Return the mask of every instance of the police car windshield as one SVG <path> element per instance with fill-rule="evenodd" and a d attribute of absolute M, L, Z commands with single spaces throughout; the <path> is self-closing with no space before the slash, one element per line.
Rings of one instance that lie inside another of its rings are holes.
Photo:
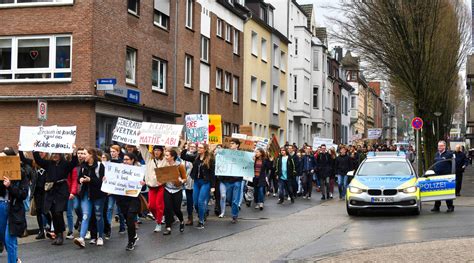
<path fill-rule="evenodd" d="M 374 176 L 395 175 L 395 176 L 402 175 L 411 175 L 412 173 L 409 165 L 405 162 L 381 161 L 377 161 L 375 162 L 367 162 L 363 163 L 357 175 L 360 176 Z"/>

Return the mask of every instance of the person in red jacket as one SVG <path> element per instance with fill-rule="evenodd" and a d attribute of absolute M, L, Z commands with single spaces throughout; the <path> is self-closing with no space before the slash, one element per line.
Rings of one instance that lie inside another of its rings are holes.
<path fill-rule="evenodd" d="M 83 163 L 84 159 L 84 148 L 79 147 L 77 153 L 79 164 L 79 166 L 74 168 L 72 172 L 68 176 L 67 180 L 69 192 L 70 193 L 68 202 L 67 211 L 67 221 L 68 231 L 66 237 L 68 239 L 73 239 L 74 237 L 73 233 L 74 229 L 73 212 L 74 210 L 76 212 L 77 218 L 81 218 L 81 215 L 79 199 L 77 198 L 78 186 L 78 167 Z"/>

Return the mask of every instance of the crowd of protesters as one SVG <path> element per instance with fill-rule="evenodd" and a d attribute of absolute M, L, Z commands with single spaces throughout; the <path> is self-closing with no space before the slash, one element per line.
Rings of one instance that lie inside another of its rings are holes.
<path fill-rule="evenodd" d="M 254 178 L 249 181 L 239 177 L 215 176 L 215 156 L 222 146 L 210 146 L 206 144 L 187 142 L 180 147 L 174 148 L 158 146 L 125 146 L 113 145 L 104 151 L 91 148 L 74 147 L 73 154 L 48 154 L 40 152 L 26 153 L 20 151 L 22 181 L 10 181 L 5 177 L 0 187 L 0 222 L 1 248 L 6 247 L 9 263 L 21 262 L 17 254 L 17 237 L 21 237 L 26 230 L 25 204 L 31 200 L 31 214 L 36 216 L 39 229 L 36 239 L 52 239 L 52 245 L 60 246 L 69 238 L 80 248 L 86 248 L 86 239 L 90 244 L 101 246 L 112 237 L 112 226 L 114 217 L 119 224 L 118 234 L 128 233 L 127 250 L 133 250 L 139 239 L 137 229 L 143 217 L 156 221 L 154 232 L 170 236 L 174 221 L 179 222 L 179 232 L 185 232 L 185 226 L 194 226 L 199 229 L 204 229 L 210 209 L 208 204 L 213 203 L 215 216 L 225 218 L 226 207 L 230 206 L 231 223 L 237 224 L 242 203 L 250 206 L 253 202 L 257 210 L 264 210 L 265 198 L 278 197 L 278 205 L 288 201 L 294 203 L 296 199 L 311 199 L 314 193 L 320 193 L 322 200 L 332 199 L 337 186 L 340 200 L 344 199 L 347 186 L 350 180 L 346 173 L 356 169 L 370 151 L 405 151 L 408 159 L 413 162 L 416 154 L 411 146 L 406 149 L 383 145 L 361 146 L 344 145 L 328 146 L 323 144 L 315 148 L 306 144 L 300 147 L 286 143 L 277 154 L 261 148 L 255 148 L 254 163 Z M 106 180 L 105 165 L 109 162 L 145 167 L 141 194 L 137 197 L 113 195 L 101 191 L 102 182 Z M 161 183 L 157 180 L 155 169 L 168 166 L 178 166 L 179 177 L 175 182 Z M 232 138 L 229 149 L 239 150 L 241 141 Z M 17 155 L 13 148 L 7 146 L 2 155 Z M 180 209 L 186 207 L 187 221 Z M 77 219 L 74 223 L 74 213 Z"/>

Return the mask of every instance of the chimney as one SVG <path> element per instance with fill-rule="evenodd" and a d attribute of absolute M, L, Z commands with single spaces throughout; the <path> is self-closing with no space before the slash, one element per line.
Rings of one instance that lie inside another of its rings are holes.
<path fill-rule="evenodd" d="M 341 61 L 343 57 L 343 51 L 342 47 L 338 46 L 334 47 L 333 49 L 335 56 L 336 61 L 341 62 Z"/>

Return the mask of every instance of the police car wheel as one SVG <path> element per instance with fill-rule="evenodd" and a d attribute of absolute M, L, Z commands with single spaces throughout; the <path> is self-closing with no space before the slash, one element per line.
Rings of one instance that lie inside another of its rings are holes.
<path fill-rule="evenodd" d="M 412 210 L 411 213 L 414 215 L 420 215 L 422 208 L 422 204 L 420 200 L 418 207 Z"/>
<path fill-rule="evenodd" d="M 346 206 L 347 214 L 350 216 L 356 216 L 358 215 L 358 211 L 354 209 L 349 208 L 346 202 Z"/>

